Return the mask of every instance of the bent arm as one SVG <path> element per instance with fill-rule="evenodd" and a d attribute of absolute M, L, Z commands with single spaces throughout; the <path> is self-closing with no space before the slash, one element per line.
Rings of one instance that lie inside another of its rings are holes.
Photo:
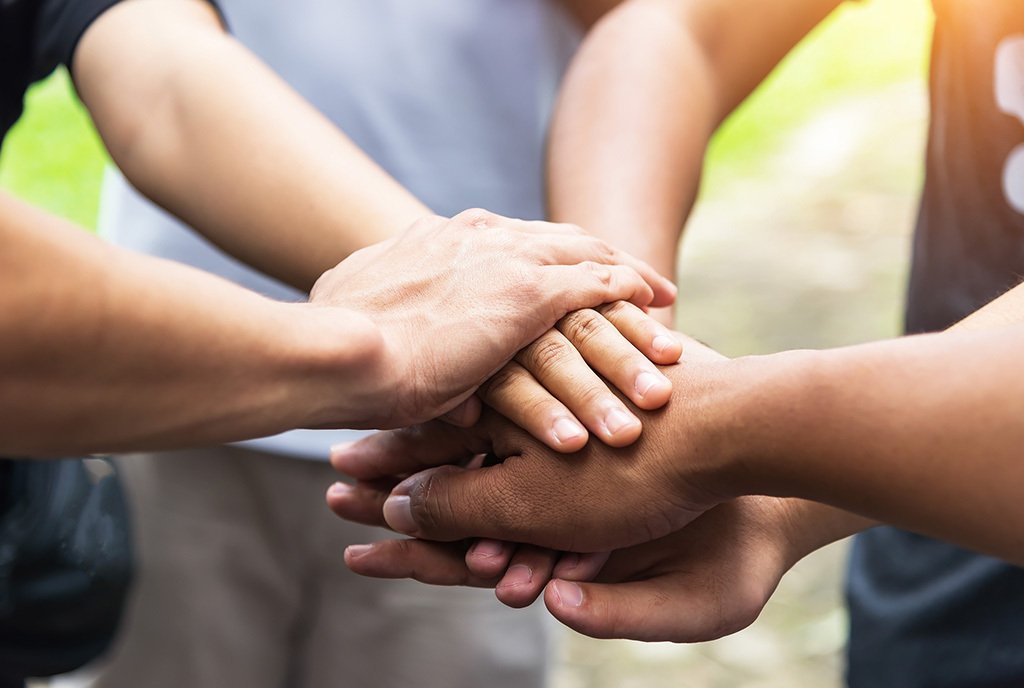
<path fill-rule="evenodd" d="M 75 83 L 116 163 L 139 190 L 190 224 L 233 256 L 306 292 L 319 275 L 356 250 L 396 234 L 429 211 L 239 43 L 223 32 L 213 9 L 203 2 L 174 0 L 134 0 L 109 9 L 86 31 L 75 52 L 72 68 Z"/>
<path fill-rule="evenodd" d="M 31 456 L 165 448 L 218 443 L 266 435 L 294 427 L 325 422 L 325 412 L 352 403 L 351 415 L 358 415 L 359 370 L 376 357 L 376 330 L 363 316 L 337 308 L 326 311 L 307 304 L 278 304 L 195 269 L 117 249 L 14 199 L 0 193 L 0 386 L 0 454 Z"/>

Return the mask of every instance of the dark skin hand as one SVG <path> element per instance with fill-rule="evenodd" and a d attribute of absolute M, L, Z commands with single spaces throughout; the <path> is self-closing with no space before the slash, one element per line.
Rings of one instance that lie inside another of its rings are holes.
<path fill-rule="evenodd" d="M 513 607 L 526 607 L 542 593 L 548 610 L 563 623 L 586 636 L 650 641 L 703 642 L 731 634 L 753 623 L 785 573 L 801 558 L 837 535 L 824 535 L 830 520 L 848 519 L 848 514 L 800 500 L 745 496 L 714 508 L 683 529 L 661 539 L 603 555 L 562 555 L 546 549 L 501 545 L 500 553 L 480 553 L 481 544 L 396 540 L 349 547 L 345 553 L 346 564 L 359 575 L 390 578 L 412 578 L 428 584 L 494 587 L 499 600 Z M 809 515 L 823 525 L 817 530 L 806 527 Z M 870 523 L 848 524 L 851 531 Z"/>

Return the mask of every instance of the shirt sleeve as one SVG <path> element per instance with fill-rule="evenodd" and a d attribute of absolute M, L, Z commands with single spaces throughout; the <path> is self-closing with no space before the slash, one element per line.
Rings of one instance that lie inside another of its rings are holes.
<path fill-rule="evenodd" d="M 123 0 L 39 0 L 39 8 L 35 25 L 30 80 L 34 82 L 44 78 L 57 67 L 62 65 L 70 67 L 75 50 L 81 38 L 90 25 L 106 11 Z M 214 7 L 220 16 L 223 25 L 227 26 L 223 13 L 215 0 L 204 0 Z"/>

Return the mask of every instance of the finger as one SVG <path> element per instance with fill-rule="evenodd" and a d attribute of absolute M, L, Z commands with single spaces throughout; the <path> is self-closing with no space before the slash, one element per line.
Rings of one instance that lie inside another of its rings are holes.
<path fill-rule="evenodd" d="M 475 395 L 468 398 L 450 411 L 439 417 L 438 419 L 455 426 L 465 428 L 470 427 L 476 423 L 480 416 L 482 409 L 480 399 Z"/>
<path fill-rule="evenodd" d="M 465 564 L 472 574 L 481 578 L 497 578 L 504 574 L 517 547 L 514 543 L 489 539 L 481 539 L 474 542 L 467 551 L 465 559 Z"/>
<path fill-rule="evenodd" d="M 495 587 L 496 598 L 509 607 L 520 608 L 528 606 L 535 601 L 550 579 L 551 573 L 558 558 L 558 551 L 528 546 L 520 546 L 513 556 L 507 570 Z"/>
<path fill-rule="evenodd" d="M 495 479 L 505 466 L 498 466 L 469 470 L 454 466 L 444 466 L 423 471 L 400 483 L 392 492 L 383 505 L 383 515 L 390 528 L 404 534 L 436 541 L 452 541 L 475 537 L 522 541 L 518 536 L 527 527 L 523 519 L 528 514 L 519 512 L 514 490 L 494 492 Z"/>
<path fill-rule="evenodd" d="M 326 499 L 328 506 L 336 515 L 349 521 L 366 525 L 382 527 L 388 527 L 383 515 L 383 505 L 390 492 L 367 488 L 359 485 L 354 486 L 338 481 L 327 490 Z"/>
<path fill-rule="evenodd" d="M 562 555 L 552 573 L 552 577 L 570 581 L 582 581 L 587 582 L 592 580 L 602 571 L 610 556 L 611 552 L 602 552 L 582 554 L 569 552 Z"/>
<path fill-rule="evenodd" d="M 443 423 L 428 423 L 423 425 L 377 433 L 353 443 L 338 444 L 331 448 L 330 461 L 335 470 L 341 473 L 365 480 L 388 476 L 414 473 L 424 468 L 467 460 L 488 450 L 487 443 L 480 434 L 472 429 L 459 429 Z"/>
<path fill-rule="evenodd" d="M 647 263 L 595 237 L 588 236 L 582 231 L 575 236 L 543 236 L 551 232 L 538 232 L 538 238 L 545 242 L 545 253 L 552 264 L 570 265 L 584 261 L 590 261 L 610 265 L 627 266 L 635 270 L 652 289 L 652 301 L 648 304 L 652 307 L 665 307 L 674 304 L 677 294 L 677 288 L 673 282 L 659 273 Z"/>
<path fill-rule="evenodd" d="M 687 590 L 675 576 L 666 575 L 641 581 L 613 584 L 583 583 L 556 579 L 547 585 L 543 596 L 549 612 L 565 625 L 582 634 L 601 639 L 619 638 L 645 641 L 700 642 L 714 639 L 739 630 L 754 619 L 721 619 L 713 605 L 689 602 L 704 599 L 699 591 Z"/>
<path fill-rule="evenodd" d="M 587 432 L 570 410 L 538 382 L 530 372 L 517 362 L 513 361 L 481 385 L 477 392 L 487 405 L 554 450 L 565 453 L 577 451 L 587 444 Z M 593 378 L 593 373 L 587 369 L 587 373 Z"/>
<path fill-rule="evenodd" d="M 578 351 L 585 363 L 602 375 L 639 407 L 646 410 L 660 409 L 671 397 L 672 385 L 668 378 L 615 327 L 602 315 L 595 310 L 584 309 L 567 314 L 557 325 L 573 348 Z M 578 412 L 572 402 L 563 398 L 573 412 Z M 548 380 L 543 376 L 538 376 L 542 383 L 548 387 Z"/>
<path fill-rule="evenodd" d="M 532 421 L 553 428 L 564 417 L 563 412 L 543 402 L 552 396 L 605 443 L 617 447 L 627 446 L 639 437 L 642 429 L 641 422 L 592 370 L 578 348 L 557 329 L 546 333 L 521 351 L 516 357 L 530 377 L 520 376 L 519 384 L 504 393 L 517 392 L 515 398 L 495 400 L 528 425 L 533 414 L 558 413 L 556 417 L 544 416 L 542 421 Z M 580 336 L 580 342 L 592 358 L 631 358 L 622 350 L 629 349 L 633 358 L 645 361 L 645 370 L 655 372 L 658 378 L 664 378 L 647 359 L 622 338 L 595 310 L 582 311 L 604 322 L 607 331 L 600 341 L 592 342 Z M 582 317 L 572 313 L 560 322 L 559 328 L 566 319 L 575 320 Z M 613 353 L 606 354 L 598 350 L 607 345 Z M 621 381 L 629 376 L 628 371 L 617 375 Z M 487 398 L 499 396 L 492 389 Z M 602 366 L 611 367 L 606 360 L 601 360 Z"/>
<path fill-rule="evenodd" d="M 566 484 L 566 472 L 561 469 L 566 462 L 547 460 L 531 461 L 524 466 L 525 457 L 516 454 L 499 465 L 472 470 L 454 466 L 444 466 L 426 470 L 405 480 L 394 489 L 383 505 L 384 516 L 391 529 L 407 535 L 437 541 L 453 541 L 473 537 L 490 538 L 584 552 L 595 542 L 601 543 L 594 550 L 635 544 L 626 531 L 616 528 L 594 532 L 581 529 L 576 519 L 564 517 L 571 510 L 564 502 L 566 493 L 576 491 L 572 484 Z"/>
<path fill-rule="evenodd" d="M 551 322 L 556 321 L 570 312 L 584 308 L 591 308 L 620 300 L 628 301 L 640 307 L 649 305 L 653 297 L 653 290 L 633 268 L 619 265 L 606 265 L 592 261 L 571 265 L 554 265 L 542 267 L 539 280 L 540 293 L 548 296 L 547 301 L 541 304 L 547 309 L 545 316 L 555 315 L 553 319 L 542 318 Z"/>
<path fill-rule="evenodd" d="M 667 327 L 640 309 L 626 302 L 620 301 L 602 306 L 597 309 L 622 335 L 651 361 L 661 365 L 671 365 L 677 363 L 682 355 L 683 347 L 682 341 Z"/>
<path fill-rule="evenodd" d="M 360 575 L 386 579 L 409 578 L 428 584 L 452 586 L 493 587 L 498 579 L 482 579 L 472 574 L 465 565 L 465 543 L 442 544 L 415 540 L 388 540 L 366 545 L 351 545 L 344 551 L 344 560 L 349 569 Z"/>

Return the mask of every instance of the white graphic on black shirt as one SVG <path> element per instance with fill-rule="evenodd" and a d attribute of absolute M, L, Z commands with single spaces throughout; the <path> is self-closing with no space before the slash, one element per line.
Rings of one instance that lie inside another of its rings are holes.
<path fill-rule="evenodd" d="M 998 105 L 1002 111 L 1017 118 L 1024 124 L 1024 36 L 1019 35 L 1006 38 L 999 45 L 996 52 L 995 94 Z M 1024 143 L 1012 150 L 1005 164 L 1002 178 L 1004 195 L 1009 205 L 1019 213 L 1024 214 Z"/>

